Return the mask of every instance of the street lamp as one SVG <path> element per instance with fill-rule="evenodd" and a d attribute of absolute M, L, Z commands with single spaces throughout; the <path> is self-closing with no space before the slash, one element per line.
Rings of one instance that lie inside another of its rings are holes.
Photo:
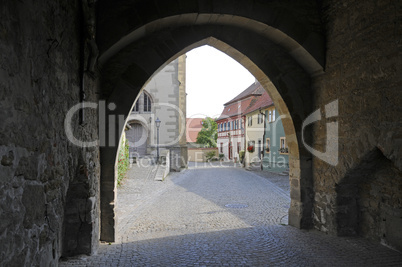
<path fill-rule="evenodd" d="M 155 121 L 155 124 L 157 128 L 157 163 L 159 163 L 159 130 L 161 122 L 158 117 Z"/>
<path fill-rule="evenodd" d="M 232 159 L 232 149 L 233 149 L 231 145 L 231 134 L 229 131 L 228 136 L 229 143 L 228 146 L 229 146 L 228 150 L 228 154 L 229 160 Z"/>
<path fill-rule="evenodd" d="M 259 109 L 259 113 L 263 116 L 264 122 L 263 138 L 262 143 L 262 149 L 261 153 L 262 151 L 261 166 L 260 165 L 262 171 L 263 169 L 263 160 L 265 155 L 264 146 L 264 145 L 266 141 L 265 138 L 266 140 L 266 114 L 262 112 L 261 107 Z"/>

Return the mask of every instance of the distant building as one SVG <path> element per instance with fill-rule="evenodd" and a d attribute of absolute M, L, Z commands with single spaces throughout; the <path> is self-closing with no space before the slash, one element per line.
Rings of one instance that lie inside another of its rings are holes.
<path fill-rule="evenodd" d="M 226 160 L 234 160 L 239 159 L 239 151 L 245 151 L 245 160 L 246 166 L 258 164 L 263 164 L 263 169 L 270 171 L 282 171 L 288 168 L 289 164 L 287 143 L 281 119 L 276 109 L 272 100 L 265 89 L 256 81 L 240 94 L 230 101 L 224 104 L 224 109 L 219 117 L 216 121 L 218 125 L 218 140 L 217 142 L 219 153 L 224 154 Z"/>
<path fill-rule="evenodd" d="M 245 141 L 246 147 L 245 160 L 247 165 L 251 163 L 260 163 L 263 157 L 264 143 L 264 129 L 266 122 L 264 125 L 265 116 L 267 108 L 273 105 L 273 103 L 270 97 L 266 91 L 262 89 L 261 95 L 253 99 L 248 108 L 244 111 L 245 121 Z M 248 151 L 249 146 L 253 148 L 253 151 Z"/>
<path fill-rule="evenodd" d="M 157 130 L 155 125 L 155 121 L 158 117 L 161 122 L 159 130 L 159 150 L 170 150 L 170 166 L 172 170 L 187 166 L 186 122 L 186 84 L 185 80 L 186 56 L 183 55 L 174 60 L 157 73 L 154 76 L 146 85 L 136 102 L 128 119 L 128 126 L 130 129 L 125 133 L 129 144 L 130 155 L 138 157 L 151 156 L 156 156 L 157 140 Z"/>
<path fill-rule="evenodd" d="M 239 152 L 245 150 L 244 135 L 245 119 L 244 112 L 255 98 L 261 95 L 264 89 L 262 87 L 257 81 L 237 96 L 228 102 L 224 104 L 224 109 L 219 117 L 216 121 L 218 125 L 218 134 L 217 145 L 220 153 L 223 154 L 226 160 L 239 160 Z"/>
<path fill-rule="evenodd" d="M 278 172 L 286 170 L 289 168 L 289 155 L 288 157 L 289 149 L 287 143 L 285 134 L 284 129 L 281 118 L 274 105 L 269 106 L 265 112 L 266 116 L 265 120 L 266 124 L 265 133 L 265 145 L 263 161 L 263 170 Z"/>
<path fill-rule="evenodd" d="M 186 137 L 187 145 L 190 149 L 191 146 L 193 148 L 198 147 L 202 147 L 202 145 L 196 143 L 197 137 L 202 128 L 202 124 L 203 118 L 187 118 L 186 121 L 187 122 L 186 129 Z"/>

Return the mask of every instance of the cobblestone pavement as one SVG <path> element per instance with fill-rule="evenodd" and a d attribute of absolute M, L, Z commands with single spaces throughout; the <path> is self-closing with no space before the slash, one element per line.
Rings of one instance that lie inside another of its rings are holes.
<path fill-rule="evenodd" d="M 265 178 L 289 194 L 290 194 L 290 190 L 289 175 L 284 176 L 274 172 L 262 171 L 260 167 L 258 166 L 259 167 L 254 167 L 250 169 L 250 173 L 251 172 L 257 175 Z"/>
<path fill-rule="evenodd" d="M 228 168 L 189 166 L 189 170 L 169 175 L 164 182 L 154 181 L 134 170 L 130 170 L 129 177 L 118 191 L 117 215 L 119 218 L 117 235 L 119 239 L 111 245 L 101 244 L 97 256 L 83 256 L 60 263 L 61 266 L 402 266 L 402 254 L 375 243 L 359 238 L 342 238 L 329 236 L 320 232 L 299 230 L 286 224 L 286 217 L 289 204 L 288 192 L 275 185 L 266 177 L 261 177 L 252 172 L 237 168 Z"/>

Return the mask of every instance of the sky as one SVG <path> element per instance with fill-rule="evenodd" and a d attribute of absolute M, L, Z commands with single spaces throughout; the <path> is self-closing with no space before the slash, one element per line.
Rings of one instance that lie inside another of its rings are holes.
<path fill-rule="evenodd" d="M 236 61 L 230 57 L 216 49 L 210 46 L 205 45 L 194 49 L 187 53 L 186 64 L 186 81 L 187 103 L 187 118 L 203 118 L 207 116 L 214 118 L 219 117 L 223 109 L 223 104 L 229 101 L 243 91 L 256 80 L 245 68 Z"/>

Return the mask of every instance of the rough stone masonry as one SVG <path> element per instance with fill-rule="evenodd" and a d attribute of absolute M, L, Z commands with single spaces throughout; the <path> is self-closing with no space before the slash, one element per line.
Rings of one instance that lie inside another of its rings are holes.
<path fill-rule="evenodd" d="M 126 115 L 141 88 L 157 69 L 191 48 L 207 43 L 229 54 L 251 71 L 262 84 L 269 79 L 277 89 L 270 92 L 280 112 L 287 117 L 283 121 L 290 148 L 291 206 L 289 216 L 292 226 L 311 227 L 336 235 L 361 235 L 401 250 L 402 208 L 402 148 L 401 117 L 402 89 L 402 2 L 387 0 L 358 1 L 346 0 L 305 1 L 197 0 L 144 0 L 98 1 L 96 41 L 104 64 L 99 73 L 84 74 L 85 66 L 91 65 L 93 45 L 87 46 L 81 1 L 27 1 L 0 1 L 0 264 L 8 266 L 39 265 L 56 265 L 61 256 L 96 252 L 99 238 L 114 239 L 114 207 L 115 195 L 114 164 L 116 148 L 79 147 L 68 142 L 63 122 L 69 109 L 84 100 L 96 103 L 100 99 L 116 103 L 116 115 Z M 320 107 L 324 119 L 324 105 L 338 99 L 340 115 L 316 123 L 304 130 L 310 145 L 320 151 L 325 151 L 326 138 L 336 138 L 326 131 L 326 123 L 339 123 L 339 164 L 332 166 L 308 153 L 303 145 L 301 127 L 304 119 Z M 84 120 L 81 124 L 78 112 L 72 120 L 73 135 L 84 141 L 98 140 L 98 109 L 87 108 L 84 113 Z"/>
<path fill-rule="evenodd" d="M 81 71 L 81 45 L 80 6 L 78 1 L 53 2 L 49 1 L 1 1 L 0 6 L 0 56 L 0 159 L 0 265 L 11 266 L 37 265 L 44 266 L 52 262 L 56 263 L 62 254 L 89 253 L 96 250 L 98 244 L 99 188 L 99 148 L 80 148 L 71 144 L 67 139 L 64 127 L 64 121 L 67 111 L 80 101 Z M 73 132 L 83 140 L 97 140 L 97 111 L 89 108 L 85 113 L 85 125 L 78 125 L 78 118 L 73 118 Z M 97 101 L 96 86 L 91 78 L 87 78 L 85 84 L 87 101 Z"/>

